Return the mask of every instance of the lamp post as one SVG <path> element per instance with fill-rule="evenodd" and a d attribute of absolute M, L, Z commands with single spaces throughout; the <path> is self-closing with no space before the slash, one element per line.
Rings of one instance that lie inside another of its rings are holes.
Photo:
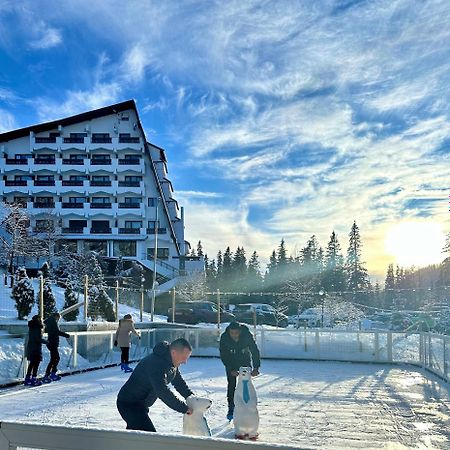
<path fill-rule="evenodd" d="M 154 319 L 155 299 L 156 295 L 155 294 L 155 290 L 157 285 L 156 278 L 157 257 L 158 245 L 158 234 L 159 220 L 158 215 L 159 197 L 157 197 L 156 200 L 155 223 L 154 244 L 153 267 L 152 290 L 151 315 L 151 323 Z"/>
<path fill-rule="evenodd" d="M 321 328 L 325 327 L 324 326 L 324 304 L 325 292 L 322 290 L 320 290 L 319 293 L 319 295 L 321 299 Z"/>

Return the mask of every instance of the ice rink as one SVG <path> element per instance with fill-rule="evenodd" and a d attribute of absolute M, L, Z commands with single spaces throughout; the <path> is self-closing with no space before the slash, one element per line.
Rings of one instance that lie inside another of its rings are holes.
<path fill-rule="evenodd" d="M 433 375 L 411 366 L 332 362 L 262 360 L 262 374 L 254 380 L 259 399 L 260 425 L 260 442 L 283 443 L 303 448 L 326 449 L 376 449 L 385 448 L 450 449 L 450 386 Z M 116 410 L 115 401 L 117 393 L 128 376 L 115 367 L 64 377 L 61 381 L 39 387 L 29 388 L 17 387 L 0 391 L 0 419 L 105 428 L 124 429 L 124 423 Z M 191 358 L 182 369 L 183 376 L 196 394 L 210 397 L 214 403 L 207 416 L 210 427 L 216 436 L 232 438 L 233 432 L 226 420 L 226 379 L 221 361 L 214 358 Z M 183 417 L 158 401 L 151 409 L 150 414 L 158 431 L 181 434 Z"/>

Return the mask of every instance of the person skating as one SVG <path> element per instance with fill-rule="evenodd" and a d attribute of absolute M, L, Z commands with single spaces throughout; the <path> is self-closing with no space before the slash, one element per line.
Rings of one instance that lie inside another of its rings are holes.
<path fill-rule="evenodd" d="M 62 336 L 67 338 L 71 338 L 69 334 L 64 332 L 59 329 L 58 321 L 62 318 L 59 312 L 54 313 L 44 321 L 46 331 L 48 335 L 48 342 L 47 347 L 50 352 L 50 360 L 46 370 L 45 375 L 42 380 L 43 382 L 48 383 L 52 381 L 57 381 L 62 378 L 57 373 L 58 368 L 58 364 L 60 360 L 59 349 L 58 351 L 59 343 L 59 337 Z"/>
<path fill-rule="evenodd" d="M 43 383 L 37 379 L 38 368 L 42 359 L 42 344 L 47 344 L 48 342 L 42 337 L 43 331 L 43 325 L 39 315 L 34 315 L 28 323 L 29 332 L 28 333 L 28 339 L 26 347 L 26 355 L 28 362 L 28 367 L 24 383 L 24 385 L 31 386 L 38 386 Z"/>
<path fill-rule="evenodd" d="M 140 338 L 139 334 L 135 329 L 133 320 L 131 314 L 126 314 L 123 319 L 119 320 L 119 325 L 115 335 L 114 345 L 120 347 L 121 351 L 121 369 L 127 372 L 131 372 L 134 370 L 129 367 L 129 353 L 131 342 L 131 334 L 134 334 Z"/>
<path fill-rule="evenodd" d="M 141 360 L 135 368 L 130 377 L 120 390 L 117 397 L 117 409 L 127 425 L 126 429 L 155 432 L 156 430 L 148 414 L 150 408 L 158 398 L 172 409 L 183 414 L 192 414 L 186 403 L 177 398 L 168 386 L 170 382 L 185 399 L 193 394 L 180 374 L 178 367 L 189 359 L 193 349 L 187 340 L 181 338 L 175 340 L 170 344 L 164 341 L 155 346 L 152 353 Z"/>
<path fill-rule="evenodd" d="M 221 359 L 225 367 L 227 378 L 227 394 L 228 408 L 227 419 L 232 421 L 234 410 L 234 395 L 236 387 L 236 378 L 239 373 L 239 368 L 243 366 L 248 367 L 253 367 L 251 374 L 253 377 L 259 375 L 260 361 L 260 353 L 258 348 L 248 327 L 237 322 L 231 322 L 222 335 L 221 335 L 219 347 Z"/>

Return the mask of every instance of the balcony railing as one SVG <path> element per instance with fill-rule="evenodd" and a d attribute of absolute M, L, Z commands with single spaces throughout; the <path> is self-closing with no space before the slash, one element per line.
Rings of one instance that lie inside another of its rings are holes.
<path fill-rule="evenodd" d="M 64 138 L 63 141 L 65 143 L 79 143 L 83 144 L 84 142 L 84 138 L 80 137 L 70 137 L 68 138 Z"/>
<path fill-rule="evenodd" d="M 50 233 L 55 232 L 55 231 L 54 227 L 53 227 L 38 226 L 33 228 L 33 232 L 38 233 Z"/>
<path fill-rule="evenodd" d="M 5 180 L 5 186 L 27 186 L 27 181 L 25 180 Z"/>
<path fill-rule="evenodd" d="M 127 227 L 123 228 L 119 228 L 119 234 L 140 234 L 140 228 L 132 228 Z"/>
<path fill-rule="evenodd" d="M 140 138 L 138 137 L 119 137 L 119 143 L 140 143 Z"/>
<path fill-rule="evenodd" d="M 41 165 L 47 164 L 51 164 L 51 165 L 55 164 L 55 158 L 35 158 L 34 161 L 35 164 L 43 164 Z"/>
<path fill-rule="evenodd" d="M 108 158 L 109 159 L 104 158 L 106 159 L 91 159 L 91 165 L 110 165 L 112 164 L 112 160 Z"/>
<path fill-rule="evenodd" d="M 118 184 L 119 187 L 140 187 L 140 181 L 119 181 Z"/>
<path fill-rule="evenodd" d="M 112 208 L 112 203 L 90 203 L 90 208 L 93 209 L 108 209 Z"/>
<path fill-rule="evenodd" d="M 34 202 L 33 205 L 34 208 L 43 208 L 41 209 L 48 208 L 53 208 L 55 207 L 55 203 L 53 202 Z"/>
<path fill-rule="evenodd" d="M 91 181 L 90 182 L 90 186 L 111 186 L 112 184 L 113 183 L 109 180 L 110 181 L 97 181 L 93 180 Z"/>
<path fill-rule="evenodd" d="M 100 228 L 91 228 L 90 230 L 91 234 L 110 234 L 112 233 L 112 229 L 108 227 L 104 227 Z"/>
<path fill-rule="evenodd" d="M 36 137 L 35 139 L 35 143 L 56 143 L 56 137 Z"/>
<path fill-rule="evenodd" d="M 34 186 L 55 186 L 55 180 L 35 180 L 34 182 Z"/>
<path fill-rule="evenodd" d="M 84 204 L 84 203 L 66 202 L 62 202 L 61 206 L 66 209 L 69 208 L 78 209 L 82 209 Z"/>
<path fill-rule="evenodd" d="M 84 165 L 84 159 L 78 159 L 72 158 L 74 159 L 69 158 L 67 159 L 63 159 L 62 162 L 63 165 Z"/>
<path fill-rule="evenodd" d="M 158 234 L 167 234 L 167 228 L 163 227 L 164 228 L 158 228 Z M 155 228 L 147 228 L 147 234 L 152 235 L 156 234 L 155 233 Z"/>
<path fill-rule="evenodd" d="M 119 165 L 139 165 L 141 160 L 140 158 L 124 158 L 118 160 Z"/>
<path fill-rule="evenodd" d="M 83 180 L 62 180 L 62 186 L 83 186 L 84 183 Z"/>
<path fill-rule="evenodd" d="M 28 158 L 6 158 L 6 164 L 9 165 L 27 165 L 28 163 Z"/>
<path fill-rule="evenodd" d="M 142 203 L 120 203 L 119 202 L 118 207 L 122 209 L 122 208 L 126 208 L 139 209 L 141 204 Z"/>
<path fill-rule="evenodd" d="M 92 137 L 91 142 L 92 143 L 112 143 L 112 138 L 110 137 L 104 137 L 98 138 Z"/>
<path fill-rule="evenodd" d="M 67 227 L 69 228 L 62 228 L 62 233 L 65 234 L 83 234 L 83 230 L 84 231 L 82 227 L 75 227 L 77 228 L 71 227 Z"/>

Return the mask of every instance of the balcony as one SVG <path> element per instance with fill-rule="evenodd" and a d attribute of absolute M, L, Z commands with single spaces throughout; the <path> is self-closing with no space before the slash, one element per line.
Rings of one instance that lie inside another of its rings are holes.
<path fill-rule="evenodd" d="M 32 227 L 32 231 L 36 233 L 53 233 L 55 232 L 55 228 L 53 227 L 47 227 L 43 226 Z"/>
<path fill-rule="evenodd" d="M 90 208 L 93 209 L 111 209 L 112 207 L 112 203 L 90 203 Z"/>
<path fill-rule="evenodd" d="M 55 203 L 53 202 L 33 202 L 33 207 L 36 208 L 46 209 L 55 208 Z"/>
<path fill-rule="evenodd" d="M 6 165 L 27 165 L 28 163 L 28 158 L 6 158 Z"/>
<path fill-rule="evenodd" d="M 55 180 L 35 180 L 34 182 L 34 186 L 55 186 Z"/>
<path fill-rule="evenodd" d="M 83 180 L 62 180 L 62 186 L 83 186 L 84 184 Z"/>
<path fill-rule="evenodd" d="M 35 142 L 36 144 L 51 143 L 56 143 L 56 137 L 37 137 L 35 138 Z"/>
<path fill-rule="evenodd" d="M 110 234 L 112 233 L 112 229 L 108 227 L 104 227 L 100 228 L 91 228 L 90 230 L 91 234 Z"/>
<path fill-rule="evenodd" d="M 83 234 L 84 231 L 83 228 L 73 228 L 70 227 L 66 228 L 62 228 L 62 233 L 65 234 Z"/>
<path fill-rule="evenodd" d="M 83 209 L 84 203 L 66 202 L 62 202 L 61 206 L 65 209 L 69 208 L 76 209 Z"/>
<path fill-rule="evenodd" d="M 102 144 L 108 144 L 112 143 L 112 138 L 110 137 L 97 137 L 99 138 L 94 137 L 91 139 L 91 143 Z"/>
<path fill-rule="evenodd" d="M 47 158 L 37 157 L 39 158 L 35 158 L 34 161 L 35 164 L 44 165 L 51 164 L 49 165 L 54 165 L 55 163 L 55 158 Z"/>
<path fill-rule="evenodd" d="M 27 180 L 5 180 L 5 186 L 27 186 Z"/>
<path fill-rule="evenodd" d="M 142 203 L 119 203 L 118 206 L 120 209 L 124 208 L 139 209 L 141 204 Z"/>
<path fill-rule="evenodd" d="M 119 187 L 140 187 L 140 181 L 119 181 L 118 184 Z"/>
<path fill-rule="evenodd" d="M 118 162 L 119 165 L 139 165 L 141 160 L 140 158 L 122 158 L 124 159 L 119 159 Z"/>
<path fill-rule="evenodd" d="M 80 144 L 84 144 L 84 138 L 80 137 L 67 137 L 63 139 L 63 143 L 70 143 L 75 144 L 73 143 Z"/>
<path fill-rule="evenodd" d="M 62 164 L 65 165 L 84 165 L 84 159 L 81 159 L 69 158 L 67 159 L 62 159 Z"/>
<path fill-rule="evenodd" d="M 163 227 L 162 228 L 158 228 L 158 235 L 163 234 L 167 234 L 167 228 Z M 147 234 L 152 235 L 156 234 L 155 233 L 155 228 L 147 228 Z"/>
<path fill-rule="evenodd" d="M 113 183 L 109 180 L 110 181 L 98 181 L 92 180 L 94 181 L 90 181 L 90 186 L 111 186 L 112 184 Z"/>
<path fill-rule="evenodd" d="M 90 161 L 91 165 L 110 165 L 112 164 L 112 160 L 110 158 L 104 159 L 91 159 Z"/>
<path fill-rule="evenodd" d="M 119 228 L 118 230 L 119 234 L 134 234 L 132 235 L 140 234 L 140 228 L 132 228 L 126 227 L 124 228 Z"/>
<path fill-rule="evenodd" d="M 119 143 L 135 143 L 139 144 L 140 142 L 140 138 L 138 137 L 119 137 Z"/>

